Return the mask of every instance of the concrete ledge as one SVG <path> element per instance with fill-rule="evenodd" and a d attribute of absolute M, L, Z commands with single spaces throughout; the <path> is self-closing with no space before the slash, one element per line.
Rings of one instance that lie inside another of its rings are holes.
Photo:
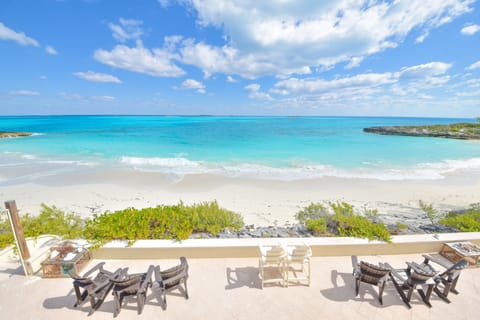
<path fill-rule="evenodd" d="M 360 255 L 385 255 L 438 252 L 444 242 L 470 241 L 480 246 L 480 232 L 469 233 L 429 234 L 393 236 L 391 244 L 378 241 L 369 241 L 365 239 L 351 238 L 288 238 L 236 239 L 191 239 L 182 241 L 162 240 L 138 240 L 132 246 L 128 247 L 128 242 L 122 241 L 115 241 L 93 251 L 93 258 L 98 259 L 171 259 L 183 256 L 190 258 L 235 258 L 258 257 L 258 245 L 260 241 L 266 245 L 277 244 L 281 242 L 287 245 L 299 244 L 304 242 L 311 246 L 314 256 L 337 256 Z"/>

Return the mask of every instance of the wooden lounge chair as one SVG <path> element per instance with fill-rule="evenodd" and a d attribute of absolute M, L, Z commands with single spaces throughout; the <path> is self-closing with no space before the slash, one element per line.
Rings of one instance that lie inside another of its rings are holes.
<path fill-rule="evenodd" d="M 261 288 L 263 289 L 265 283 L 271 283 L 280 282 L 282 286 L 286 286 L 286 263 L 287 253 L 281 245 L 269 246 L 262 245 L 261 241 L 259 244 L 260 257 L 259 258 L 259 274 L 261 281 Z M 266 275 L 267 268 L 272 269 L 272 266 L 277 275 L 272 277 L 267 278 Z"/>
<path fill-rule="evenodd" d="M 416 289 L 425 304 L 429 307 L 431 307 L 430 300 L 431 294 L 435 286 L 435 283 L 433 279 L 436 273 L 427 271 L 420 268 L 414 263 L 407 263 L 407 269 L 393 269 L 388 263 L 382 264 L 386 267 L 391 269 L 390 277 L 397 291 L 401 297 L 402 301 L 406 304 L 408 308 L 412 308 L 410 302 L 414 289 Z M 406 295 L 404 291 L 408 293 Z"/>
<path fill-rule="evenodd" d="M 357 256 L 352 256 L 353 275 L 355 279 L 356 296 L 358 296 L 361 282 L 373 285 L 378 287 L 379 289 L 378 299 L 381 305 L 383 305 L 383 293 L 389 274 L 390 276 L 391 268 L 385 268 L 381 266 L 372 264 L 362 261 L 361 260 L 359 264 Z"/>
<path fill-rule="evenodd" d="M 289 246 L 284 246 L 284 250 L 287 252 L 286 261 L 286 270 L 285 268 L 286 276 L 286 286 L 288 286 L 289 282 L 293 280 L 298 283 L 302 281 L 306 281 L 308 286 L 310 286 L 310 276 L 311 270 L 310 263 L 310 259 L 312 255 L 312 250 L 306 243 L 302 243 L 304 244 Z M 289 276 L 292 272 L 292 277 Z"/>
<path fill-rule="evenodd" d="M 468 262 L 465 258 L 455 263 L 451 262 L 445 258 L 437 254 L 433 254 L 431 255 L 423 255 L 424 259 L 423 263 L 418 266 L 430 272 L 437 272 L 437 269 L 433 266 L 431 262 L 433 262 L 438 265 L 439 265 L 445 269 L 442 272 L 435 275 L 434 280 L 436 284 L 434 290 L 437 295 L 442 299 L 448 303 L 451 301 L 447 298 L 450 291 L 451 293 L 458 294 L 456 287 L 462 269 L 464 269 L 468 266 Z"/>
<path fill-rule="evenodd" d="M 76 302 L 74 308 L 83 305 L 88 300 L 90 301 L 91 307 L 88 315 L 93 314 L 100 306 L 103 302 L 105 298 L 112 288 L 113 284 L 111 281 L 117 279 L 121 276 L 122 271 L 121 267 L 114 272 L 111 272 L 103 269 L 104 262 L 99 263 L 88 271 L 81 277 L 73 272 L 68 273 L 73 280 L 73 285 L 76 297 Z"/>
<path fill-rule="evenodd" d="M 187 285 L 188 273 L 188 265 L 187 261 L 185 257 L 180 257 L 180 264 L 174 267 L 161 271 L 159 266 L 155 266 L 155 281 L 158 283 L 160 291 L 160 297 L 163 303 L 162 308 L 165 310 L 167 306 L 166 298 L 166 294 L 172 291 L 177 289 L 180 291 L 180 295 L 185 297 L 185 300 L 189 298 Z"/>
<path fill-rule="evenodd" d="M 113 284 L 114 284 L 112 293 L 114 297 L 115 306 L 114 313 L 114 318 L 119 314 L 121 310 L 121 306 L 123 301 L 126 296 L 136 296 L 137 304 L 137 310 L 138 314 L 141 314 L 145 305 L 148 288 L 150 286 L 151 288 L 151 280 L 154 269 L 154 265 L 150 265 L 146 273 L 129 274 L 123 273 L 120 279 L 112 280 Z"/>

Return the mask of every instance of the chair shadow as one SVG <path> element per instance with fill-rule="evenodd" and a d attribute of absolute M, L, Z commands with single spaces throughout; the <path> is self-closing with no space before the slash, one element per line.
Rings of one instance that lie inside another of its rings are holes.
<path fill-rule="evenodd" d="M 350 273 L 340 273 L 336 270 L 332 270 L 331 275 L 331 282 L 334 287 L 320 290 L 321 294 L 329 300 L 342 302 L 353 301 L 359 301 L 363 302 L 368 301 L 372 305 L 378 307 L 387 307 L 393 305 L 404 305 L 393 285 L 387 284 L 383 293 L 383 306 L 378 300 L 379 295 L 378 287 L 365 283 L 361 283 L 358 297 L 355 294 L 355 283 L 353 275 Z"/>
<path fill-rule="evenodd" d="M 9 274 L 10 276 L 10 277 L 18 275 L 24 276 L 24 271 L 22 267 L 23 266 L 20 266 L 16 268 L 8 268 L 0 270 L 0 274 L 1 273 Z"/>
<path fill-rule="evenodd" d="M 228 267 L 226 270 L 227 285 L 225 287 L 226 290 L 237 289 L 243 287 L 253 288 L 257 289 L 261 289 L 261 281 L 259 277 L 259 271 L 257 267 L 253 267 L 240 267 L 232 268 Z"/>
<path fill-rule="evenodd" d="M 43 307 L 47 309 L 62 309 L 64 308 L 81 312 L 85 313 L 87 316 L 91 308 L 88 301 L 84 304 L 82 306 L 74 307 L 76 300 L 73 289 L 72 289 L 64 296 L 54 297 L 50 298 L 46 298 L 43 302 Z M 94 313 L 102 312 L 111 313 L 113 314 L 114 308 L 114 301 L 104 301 L 100 307 Z"/>

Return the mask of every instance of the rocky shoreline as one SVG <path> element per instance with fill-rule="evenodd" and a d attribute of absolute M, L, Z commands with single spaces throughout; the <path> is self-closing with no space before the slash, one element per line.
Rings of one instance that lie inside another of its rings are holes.
<path fill-rule="evenodd" d="M 0 138 L 6 138 L 19 137 L 30 136 L 34 133 L 28 132 L 12 132 L 0 131 Z"/>
<path fill-rule="evenodd" d="M 381 126 L 364 128 L 363 131 L 369 133 L 374 133 L 384 135 L 401 135 L 406 136 L 429 137 L 448 138 L 452 139 L 473 140 L 480 140 L 480 123 L 455 123 L 457 124 L 422 126 Z"/>
<path fill-rule="evenodd" d="M 224 230 L 217 235 L 216 236 L 208 233 L 195 233 L 189 236 L 190 239 L 201 239 L 218 238 L 222 239 L 239 238 L 302 238 L 315 237 L 315 235 L 308 231 L 304 224 L 296 224 L 291 226 L 269 226 L 263 227 L 259 226 L 249 225 L 243 227 L 237 231 L 231 230 Z M 392 235 L 415 234 L 453 233 L 461 231 L 454 228 L 444 226 L 437 223 L 436 224 L 432 224 L 425 218 L 420 217 L 416 219 L 412 219 L 411 217 L 405 217 L 400 214 L 385 220 L 380 218 L 375 218 L 374 220 L 385 224 L 391 233 Z M 392 223 L 392 219 L 404 222 L 406 227 L 401 229 L 396 223 Z"/>

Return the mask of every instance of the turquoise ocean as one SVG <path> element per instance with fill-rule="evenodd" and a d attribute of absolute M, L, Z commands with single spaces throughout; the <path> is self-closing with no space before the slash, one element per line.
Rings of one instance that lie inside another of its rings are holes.
<path fill-rule="evenodd" d="M 2 171 L 31 166 L 44 169 L 21 176 L 22 180 L 33 179 L 39 175 L 53 175 L 59 172 L 96 168 L 128 168 L 150 172 L 160 172 L 175 180 L 181 179 L 185 174 L 200 174 L 204 173 L 235 177 L 282 180 L 309 179 L 329 176 L 336 177 L 368 178 L 384 180 L 425 179 L 442 179 L 446 173 L 458 171 L 480 170 L 480 142 L 434 138 L 377 135 L 363 132 L 362 128 L 372 126 L 444 124 L 458 122 L 474 122 L 474 119 L 418 118 L 390 117 L 298 117 L 140 116 L 0 116 L 0 131 L 26 131 L 36 133 L 29 137 L 0 139 L 0 184 L 9 184 L 13 178 Z"/>

